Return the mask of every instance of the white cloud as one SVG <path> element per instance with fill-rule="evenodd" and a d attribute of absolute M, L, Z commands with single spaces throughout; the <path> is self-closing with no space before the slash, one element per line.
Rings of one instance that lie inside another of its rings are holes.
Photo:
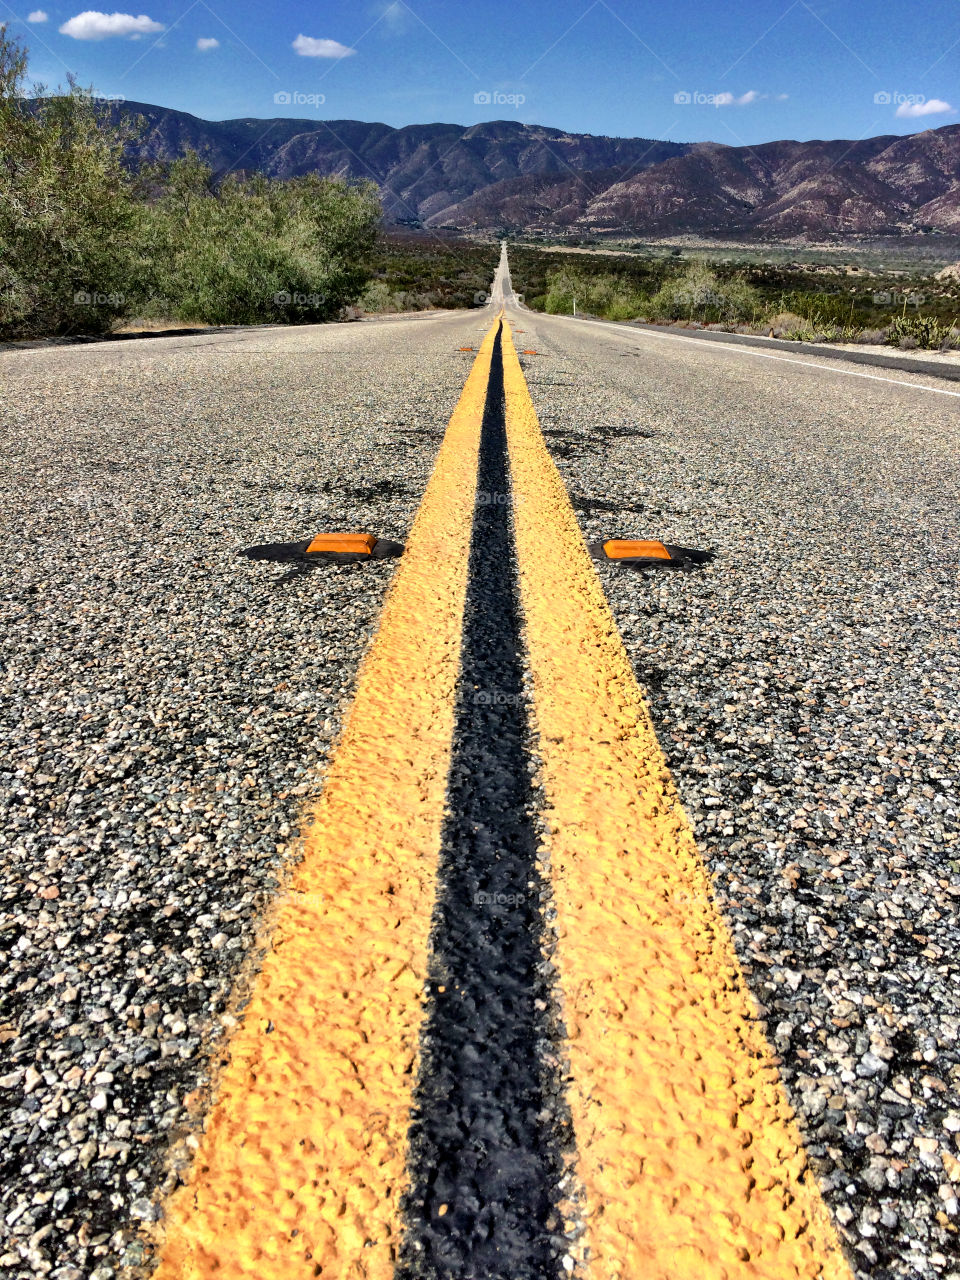
<path fill-rule="evenodd" d="M 119 13 L 108 14 L 91 10 L 80 13 L 59 27 L 60 33 L 79 40 L 98 40 L 113 36 L 137 38 L 141 35 L 163 32 L 165 26 L 144 15 L 135 16 Z"/>
<path fill-rule="evenodd" d="M 355 50 L 332 39 L 309 37 L 299 33 L 292 45 L 293 49 L 301 56 L 308 57 L 331 58 L 340 58 L 353 55 Z"/>
<path fill-rule="evenodd" d="M 215 49 L 219 47 L 219 41 L 215 38 L 206 38 L 200 37 L 196 43 L 196 48 L 201 51 L 205 51 Z"/>
<path fill-rule="evenodd" d="M 901 103 L 896 112 L 896 116 L 902 118 L 915 118 L 929 115 L 954 113 L 954 109 L 948 102 L 938 99 L 932 99 L 921 102 L 907 102 Z"/>
<path fill-rule="evenodd" d="M 725 91 L 720 93 L 713 95 L 713 101 L 712 105 L 718 107 L 730 105 L 735 101 L 732 93 Z"/>
<path fill-rule="evenodd" d="M 772 100 L 780 102 L 788 100 L 789 95 L 785 93 L 773 95 L 766 93 L 761 93 L 755 90 L 749 90 L 736 99 L 736 104 L 742 106 L 750 105 L 756 102 Z"/>
<path fill-rule="evenodd" d="M 28 15 L 27 20 L 30 23 L 44 23 L 48 21 L 48 15 L 45 11 L 37 9 L 33 11 Z"/>

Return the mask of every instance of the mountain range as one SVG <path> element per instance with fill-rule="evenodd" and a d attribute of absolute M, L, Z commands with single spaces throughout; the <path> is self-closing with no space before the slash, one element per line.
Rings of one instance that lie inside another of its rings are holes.
<path fill-rule="evenodd" d="M 212 122 L 168 108 L 127 101 L 110 105 L 115 118 L 141 115 L 145 122 L 133 158 L 172 159 L 192 147 L 219 171 L 248 170 L 283 179 L 308 173 L 372 179 L 380 186 L 387 222 L 490 233 L 511 231 L 665 238 L 680 235 L 802 242 L 933 233 L 960 234 L 960 124 L 905 136 L 889 135 L 855 141 L 777 141 L 751 147 L 598 136 L 509 121 L 493 121 L 471 126 L 436 124 L 395 127 L 349 120 L 243 119 Z"/>

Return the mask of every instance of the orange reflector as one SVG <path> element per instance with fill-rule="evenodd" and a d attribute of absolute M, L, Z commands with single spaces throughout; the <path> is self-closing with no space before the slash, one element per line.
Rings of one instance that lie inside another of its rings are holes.
<path fill-rule="evenodd" d="M 323 551 L 356 554 L 371 554 L 377 539 L 371 534 L 349 533 L 324 533 L 316 536 L 305 549 L 307 554 Z"/>
<path fill-rule="evenodd" d="M 462 352 L 471 352 L 475 349 L 470 346 L 463 346 L 457 349 Z"/>
<path fill-rule="evenodd" d="M 671 554 L 660 541 L 641 541 L 617 539 L 610 539 L 603 544 L 604 552 L 609 559 L 616 560 L 630 558 L 644 558 L 672 560 Z"/>
<path fill-rule="evenodd" d="M 535 350 L 531 349 L 521 350 L 521 354 L 528 355 L 535 355 L 539 353 Z"/>

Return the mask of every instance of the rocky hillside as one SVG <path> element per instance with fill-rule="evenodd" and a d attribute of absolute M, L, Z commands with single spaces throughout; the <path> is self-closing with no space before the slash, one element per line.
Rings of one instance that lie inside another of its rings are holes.
<path fill-rule="evenodd" d="M 495 121 L 469 127 L 441 124 L 393 128 L 383 124 L 348 121 L 242 119 L 211 123 L 185 113 L 136 102 L 112 107 L 118 115 L 142 114 L 146 121 L 139 152 L 148 158 L 172 158 L 190 147 L 202 152 L 218 170 L 249 169 L 284 178 L 311 172 L 375 180 L 381 188 L 387 217 L 392 221 L 491 232 L 500 230 L 635 234 L 653 237 L 686 234 L 800 241 L 914 234 L 928 230 L 960 235 L 960 124 L 902 137 L 886 136 L 856 141 L 779 141 L 748 148 L 709 143 L 685 144 L 578 134 L 510 121 Z"/>
<path fill-rule="evenodd" d="M 251 169 L 282 179 L 308 173 L 372 179 L 381 187 L 387 216 L 395 221 L 444 222 L 447 213 L 478 192 L 503 181 L 523 177 L 610 169 L 621 175 L 687 153 L 689 144 L 594 136 L 507 121 L 493 121 L 470 127 L 443 124 L 417 125 L 398 129 L 382 124 L 345 120 L 241 119 L 210 123 L 183 112 L 132 102 L 110 108 L 116 116 L 143 115 L 146 125 L 140 144 L 140 154 L 149 159 L 172 158 L 193 147 L 219 170 Z"/>

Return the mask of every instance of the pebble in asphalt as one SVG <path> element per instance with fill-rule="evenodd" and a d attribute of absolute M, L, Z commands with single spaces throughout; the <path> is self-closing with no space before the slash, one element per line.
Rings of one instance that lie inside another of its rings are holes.
<path fill-rule="evenodd" d="M 600 568 L 601 577 L 728 919 L 842 1237 L 860 1277 L 960 1277 L 960 984 L 960 851 L 958 753 L 960 694 L 957 570 L 960 550 L 960 425 L 954 399 L 787 365 L 652 337 L 635 337 L 526 314 L 521 324 L 538 356 L 524 359 L 531 395 L 587 537 L 652 537 L 718 552 L 715 562 L 691 573 Z"/>
<path fill-rule="evenodd" d="M 0 731 L 0 826 L 3 831 L 0 991 L 0 1274 L 106 1280 L 143 1259 L 142 1229 L 157 1216 L 156 1197 L 171 1181 L 169 1160 L 194 1123 L 191 1105 L 203 1090 L 208 1052 L 236 1011 L 230 997 L 256 936 L 257 924 L 294 854 L 299 809 L 315 791 L 396 560 L 354 567 L 327 566 L 279 584 L 286 567 L 251 563 L 236 552 L 257 542 L 302 538 L 325 529 L 359 529 L 403 541 L 473 356 L 455 350 L 475 338 L 476 314 L 2 353 L 3 505 L 7 553 L 0 568 L 4 645 Z"/>

